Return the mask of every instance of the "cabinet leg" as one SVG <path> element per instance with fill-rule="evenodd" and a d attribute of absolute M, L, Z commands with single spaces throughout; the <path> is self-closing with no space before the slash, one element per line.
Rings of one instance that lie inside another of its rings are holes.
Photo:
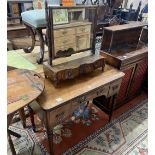
<path fill-rule="evenodd" d="M 35 133 L 36 129 L 34 119 L 34 113 L 32 108 L 28 105 L 29 113 L 30 113 L 30 117 L 32 125 L 32 128 Z"/>
<path fill-rule="evenodd" d="M 23 108 L 19 110 L 19 115 L 24 129 L 25 127 L 26 129 L 26 117 L 24 112 L 24 108 Z"/>
<path fill-rule="evenodd" d="M 112 96 L 112 102 L 109 113 L 109 123 L 111 121 L 112 113 L 113 115 L 113 110 L 115 102 L 116 94 Z"/>

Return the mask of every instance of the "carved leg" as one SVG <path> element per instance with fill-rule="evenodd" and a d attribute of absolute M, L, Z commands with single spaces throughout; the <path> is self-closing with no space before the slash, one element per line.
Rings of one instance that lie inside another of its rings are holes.
<path fill-rule="evenodd" d="M 23 108 L 19 110 L 19 115 L 24 129 L 25 127 L 26 129 L 26 117 L 24 112 L 24 108 Z"/>
<path fill-rule="evenodd" d="M 32 108 L 28 105 L 29 113 L 30 113 L 30 117 L 32 125 L 32 128 L 35 133 L 36 129 L 34 121 L 34 113 Z"/>
<path fill-rule="evenodd" d="M 40 54 L 38 59 L 37 57 L 37 63 L 40 64 L 43 62 L 44 56 L 44 37 L 43 39 L 42 29 L 36 29 L 36 31 L 39 37 L 40 47 Z"/>
<path fill-rule="evenodd" d="M 25 25 L 28 30 L 30 33 L 32 40 L 32 46 L 27 48 L 28 49 L 24 48 L 26 49 L 23 49 L 25 53 L 31 53 L 33 51 L 35 44 L 35 34 L 33 30 L 30 26 L 26 25 Z"/>
<path fill-rule="evenodd" d="M 109 123 L 111 120 L 112 115 L 115 102 L 116 94 L 112 96 L 112 102 L 109 113 Z"/>
<path fill-rule="evenodd" d="M 15 155 L 16 155 L 16 152 L 12 141 L 11 136 L 9 132 L 9 129 L 7 133 L 8 135 L 8 140 L 12 154 Z"/>
<path fill-rule="evenodd" d="M 53 128 L 51 131 L 50 128 L 51 130 L 50 126 L 47 115 L 47 111 L 46 114 L 46 124 L 45 122 L 46 127 L 47 135 L 49 146 L 49 152 L 50 150 L 49 154 L 51 155 L 54 155 L 53 148 Z"/>

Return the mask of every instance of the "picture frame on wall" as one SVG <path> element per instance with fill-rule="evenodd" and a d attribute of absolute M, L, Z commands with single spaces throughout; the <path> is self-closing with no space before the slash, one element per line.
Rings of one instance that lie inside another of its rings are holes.
<path fill-rule="evenodd" d="M 45 7 L 45 0 L 33 0 L 33 8 L 36 9 L 44 9 Z"/>
<path fill-rule="evenodd" d="M 66 9 L 56 9 L 54 10 L 53 11 L 53 23 L 54 25 L 65 24 L 69 23 L 68 14 L 68 10 Z"/>

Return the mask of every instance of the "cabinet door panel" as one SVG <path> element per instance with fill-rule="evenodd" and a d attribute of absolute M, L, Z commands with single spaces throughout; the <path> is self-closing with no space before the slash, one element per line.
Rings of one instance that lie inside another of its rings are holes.
<path fill-rule="evenodd" d="M 125 74 L 125 75 L 122 80 L 121 86 L 119 92 L 117 96 L 117 100 L 116 98 L 117 103 L 121 102 L 122 101 L 126 98 L 126 95 L 128 88 L 131 77 L 134 70 L 134 67 L 130 67 L 132 68 L 129 68 L 123 71 Z"/>
<path fill-rule="evenodd" d="M 142 86 L 143 80 L 146 73 L 148 67 L 148 63 L 147 60 L 145 60 L 141 61 L 141 62 L 137 64 L 137 66 L 133 79 L 131 87 L 129 92 L 129 96 L 133 96 L 138 92 L 139 92 Z"/>

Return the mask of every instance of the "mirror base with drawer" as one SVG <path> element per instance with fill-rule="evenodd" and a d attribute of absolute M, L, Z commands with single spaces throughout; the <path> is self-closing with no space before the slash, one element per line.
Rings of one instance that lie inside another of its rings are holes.
<path fill-rule="evenodd" d="M 47 77 L 54 82 L 54 86 L 57 87 L 60 81 L 73 79 L 78 76 L 84 74 L 92 72 L 97 69 L 101 68 L 103 72 L 105 64 L 105 60 L 104 57 L 95 52 L 96 27 L 97 23 L 97 12 L 98 6 L 74 6 L 70 7 L 58 6 L 48 6 L 46 10 L 47 24 L 48 52 L 49 58 L 48 56 L 48 61 L 43 63 L 43 67 L 46 79 Z M 94 15 L 93 18 L 89 15 Z M 77 17 L 78 20 L 73 20 Z M 72 15 L 74 11 L 74 16 Z"/>
<path fill-rule="evenodd" d="M 65 80 L 69 79 L 73 79 L 78 76 L 82 74 L 90 73 L 91 72 L 98 68 L 101 68 L 102 72 L 104 70 L 105 62 L 105 60 L 103 56 L 97 55 L 90 55 L 92 56 L 88 56 L 74 60 L 56 65 L 54 66 L 50 66 L 46 61 L 43 65 L 44 73 L 45 73 L 45 77 L 48 78 L 53 81 L 55 87 L 57 87 L 59 82 Z"/>

